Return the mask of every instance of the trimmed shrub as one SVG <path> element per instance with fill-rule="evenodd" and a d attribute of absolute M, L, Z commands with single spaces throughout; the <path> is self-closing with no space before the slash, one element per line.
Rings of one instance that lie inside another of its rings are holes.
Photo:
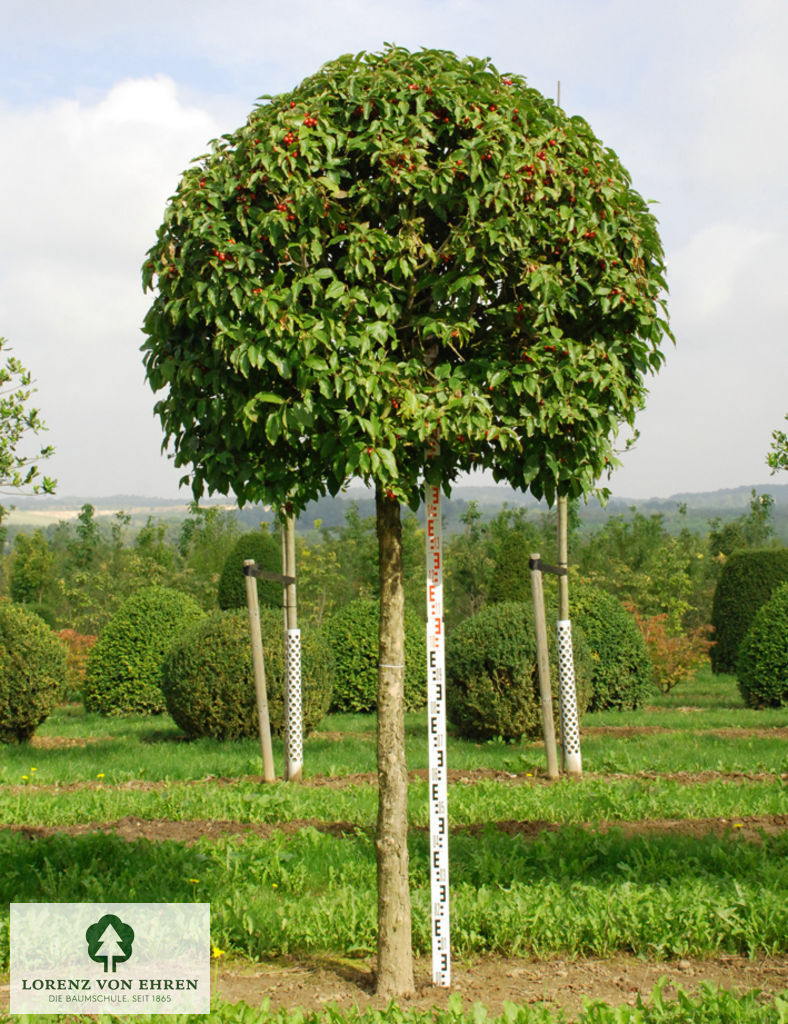
<path fill-rule="evenodd" d="M 716 674 L 736 672 L 738 648 L 748 631 L 759 608 L 768 601 L 777 587 L 788 580 L 788 547 L 742 551 L 732 554 L 725 563 L 713 599 L 711 623 L 714 629 L 715 646 L 711 650 L 712 669 Z"/>
<path fill-rule="evenodd" d="M 571 593 L 571 617 L 573 628 L 577 625 L 582 629 L 591 657 L 591 692 L 588 710 L 631 710 L 637 708 L 648 694 L 653 692 L 652 665 L 646 643 L 635 619 L 614 596 L 590 584 L 580 584 L 573 587 Z"/>
<path fill-rule="evenodd" d="M 356 599 L 332 616 L 325 628 L 326 638 L 333 653 L 335 668 L 334 693 L 330 710 L 351 713 L 375 711 L 377 704 L 378 664 L 379 603 L 377 599 Z M 426 705 L 426 625 L 417 614 L 406 606 L 404 615 L 405 637 L 405 673 L 404 688 L 406 710 L 413 710 Z"/>
<path fill-rule="evenodd" d="M 268 533 L 266 528 L 262 528 L 242 534 L 239 538 L 225 561 L 219 581 L 217 592 L 217 602 L 220 610 L 247 608 L 246 584 L 243 572 L 244 560 L 252 559 L 264 570 L 282 574 L 282 557 L 281 542 Z M 260 606 L 282 608 L 283 602 L 282 586 L 279 582 L 257 580 L 258 592 L 258 599 Z"/>
<path fill-rule="evenodd" d="M 259 735 L 248 613 L 230 610 L 215 612 L 194 627 L 171 649 L 164 663 L 162 683 L 168 710 L 179 727 L 191 737 L 209 736 L 221 740 L 232 740 Z M 327 713 L 331 701 L 333 666 L 330 650 L 319 631 L 307 628 L 301 630 L 302 696 L 302 718 L 305 735 L 311 732 Z M 282 613 L 265 607 L 260 611 L 270 724 L 273 735 L 282 735 L 284 731 L 284 697 L 285 675 Z"/>
<path fill-rule="evenodd" d="M 784 584 L 775 590 L 772 598 L 757 611 L 750 628 L 739 648 L 737 664 L 737 674 L 740 691 L 745 702 L 750 707 L 774 707 L 788 704 L 788 584 Z"/>
<path fill-rule="evenodd" d="M 38 616 L 3 600 L 0 604 L 0 742 L 9 743 L 28 741 L 40 723 L 45 720 L 64 694 L 66 687 L 66 648 Z"/>
<path fill-rule="evenodd" d="M 542 735 L 541 708 L 532 602 L 507 602 L 489 606 L 476 615 L 460 624 L 447 638 L 446 660 L 448 717 L 460 734 L 471 738 L 515 740 Z M 580 628 L 573 630 L 573 642 L 578 712 L 580 718 L 587 708 L 591 692 L 591 658 Z M 556 724 L 559 720 L 558 702 L 557 642 L 554 629 L 547 629 Z"/>
<path fill-rule="evenodd" d="M 106 715 L 122 715 L 136 713 L 161 713 L 165 707 L 161 684 L 162 662 L 172 644 L 204 614 L 197 603 L 189 596 L 173 589 L 162 587 L 150 587 L 139 591 L 123 604 L 104 629 L 88 655 L 83 690 L 83 698 L 86 710 Z"/>

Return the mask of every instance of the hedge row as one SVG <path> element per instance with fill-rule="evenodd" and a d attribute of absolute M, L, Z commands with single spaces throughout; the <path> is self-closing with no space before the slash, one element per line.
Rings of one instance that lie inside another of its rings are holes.
<path fill-rule="evenodd" d="M 713 599 L 711 623 L 714 629 L 715 644 L 711 651 L 712 668 L 715 673 L 733 673 L 737 671 L 739 648 L 747 634 L 759 609 L 768 602 L 777 588 L 788 581 L 788 548 L 771 548 L 767 549 L 741 551 L 731 555 L 724 565 Z"/>

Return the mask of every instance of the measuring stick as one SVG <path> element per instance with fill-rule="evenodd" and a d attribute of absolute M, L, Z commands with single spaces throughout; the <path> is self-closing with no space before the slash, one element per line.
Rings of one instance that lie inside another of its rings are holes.
<path fill-rule="evenodd" d="M 451 981 L 450 925 L 449 912 L 449 832 L 447 788 L 445 661 L 443 610 L 441 503 L 439 486 L 426 485 L 426 528 L 427 596 L 427 645 L 430 839 L 431 921 L 433 985 L 449 988 Z"/>

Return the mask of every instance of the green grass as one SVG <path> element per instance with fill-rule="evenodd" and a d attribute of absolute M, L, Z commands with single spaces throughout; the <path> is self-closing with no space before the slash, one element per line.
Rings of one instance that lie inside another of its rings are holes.
<path fill-rule="evenodd" d="M 608 711 L 589 713 L 584 720 L 585 725 L 629 726 L 634 725 L 664 725 L 670 728 L 689 728 L 750 727 L 763 728 L 788 726 L 788 707 L 761 709 L 747 708 L 742 699 L 735 676 L 713 674 L 709 666 L 699 670 L 694 678 L 682 682 L 666 695 L 655 691 L 644 703 L 642 708 L 632 712 Z"/>
<path fill-rule="evenodd" d="M 111 784 L 62 792 L 31 785 L 23 790 L 0 787 L 0 823 L 51 826 L 113 821 L 128 816 L 145 819 L 198 820 L 230 820 L 246 823 L 277 823 L 307 819 L 348 822 L 364 826 L 374 825 L 377 811 L 377 788 L 370 784 L 341 787 L 301 787 L 283 783 L 272 785 L 241 779 L 229 786 L 210 781 L 193 784 L 175 783 L 150 789 L 128 789 Z M 626 778 L 614 781 L 589 777 L 578 781 L 563 779 L 552 785 L 510 785 L 489 780 L 468 784 L 459 783 L 449 786 L 449 812 L 452 825 L 493 822 L 507 819 L 568 823 L 651 819 L 736 818 L 788 813 L 788 788 L 779 777 L 743 785 L 737 780 L 715 780 L 698 783 L 684 783 L 669 779 Z M 414 782 L 409 786 L 409 821 L 425 828 L 428 822 L 427 782 Z"/>
<path fill-rule="evenodd" d="M 649 957 L 780 954 L 788 952 L 788 832 L 752 844 L 736 836 L 635 836 L 569 827 L 528 840 L 492 829 L 482 836 L 454 835 L 450 851 L 453 950 L 459 955 L 606 956 L 622 951 Z M 0 887 L 1 902 L 209 901 L 213 943 L 237 955 L 255 958 L 298 952 L 371 953 L 375 948 L 376 926 L 374 836 L 362 831 L 341 839 L 307 827 L 289 838 L 278 832 L 266 839 L 201 841 L 190 847 L 172 841 L 127 843 L 113 835 L 53 836 L 31 843 L 22 833 L 0 833 L 0 861 L 5 865 Z M 420 954 L 429 950 L 429 839 L 426 833 L 410 834 L 414 946 Z"/>
<path fill-rule="evenodd" d="M 733 827 L 741 818 L 788 814 L 788 744 L 770 731 L 788 727 L 788 708 L 760 711 L 743 708 L 734 679 L 703 674 L 636 712 L 588 714 L 583 725 L 584 778 L 545 783 L 541 744 L 449 740 L 448 767 L 466 772 L 485 767 L 517 778 L 467 778 L 449 786 L 452 942 L 456 955 L 599 956 L 625 952 L 652 959 L 737 953 L 751 956 L 788 954 L 788 831 L 749 841 Z M 334 786 L 262 785 L 258 742 L 184 741 L 168 716 L 104 719 L 72 706 L 58 710 L 37 734 L 51 745 L 4 747 L 0 775 L 0 822 L 54 827 L 127 818 L 282 823 L 290 821 L 347 822 L 347 835 L 338 836 L 313 828 L 194 843 L 125 841 L 112 834 L 56 835 L 32 839 L 20 832 L 0 831 L 0 901 L 210 901 L 213 943 L 240 957 L 261 958 L 292 952 L 367 954 L 374 949 L 376 929 L 374 837 L 378 793 L 373 782 Z M 590 1006 L 580 1019 L 590 1024 L 698 1021 L 788 1023 L 788 1004 L 708 991 L 667 1004 L 658 992 L 640 1008 Z M 374 716 L 332 715 L 305 744 L 305 774 L 343 776 L 375 771 Z M 428 809 L 426 781 L 413 781 L 408 787 L 414 946 L 418 953 L 429 949 Z M 611 822 L 703 818 L 727 819 L 731 827 L 722 834 L 632 833 L 596 827 Z M 417 711 L 406 717 L 409 768 L 427 767 L 426 715 Z M 285 1016 L 218 1005 L 213 1019 L 288 1024 Z M 525 839 L 494 827 L 505 820 L 552 823 L 554 828 Z M 546 1009 L 517 1007 L 506 1012 L 507 1024 L 554 1021 Z M 457 1009 L 430 1019 L 481 1024 L 482 1012 Z M 421 1023 L 420 1015 L 392 1010 L 391 1024 Z M 0 928 L 0 963 L 8 963 L 8 928 Z M 718 772 L 693 781 L 679 773 Z M 274 742 L 276 763 L 282 765 L 282 742 Z M 58 745 L 57 739 L 90 741 L 83 745 Z M 487 826 L 470 834 L 463 826 Z"/>
<path fill-rule="evenodd" d="M 633 712 L 597 712 L 584 717 L 584 729 L 612 728 L 613 732 L 585 734 L 582 739 L 584 769 L 588 772 L 613 773 L 715 771 L 725 773 L 760 772 L 785 773 L 788 769 L 788 746 L 781 736 L 715 735 L 714 730 L 731 730 L 788 728 L 788 708 L 759 710 L 744 709 L 732 676 L 714 677 L 707 670 L 691 683 L 684 683 L 669 695 L 656 695 L 646 709 Z M 222 742 L 204 739 L 188 743 L 168 715 L 104 718 L 72 705 L 55 712 L 37 731 L 40 738 L 91 739 L 85 746 L 6 747 L 0 768 L 0 786 L 22 782 L 69 783 L 102 779 L 116 783 L 134 780 L 179 780 L 262 774 L 258 741 Z M 375 715 L 329 715 L 316 735 L 305 741 L 305 776 L 344 775 L 376 771 Z M 520 773 L 544 771 L 545 759 L 541 742 L 510 744 L 499 742 L 475 743 L 450 737 L 448 745 L 448 766 L 461 771 L 486 768 Z M 414 711 L 406 716 L 407 761 L 411 769 L 427 768 L 426 713 Z M 618 735 L 615 729 L 657 727 L 670 731 L 639 735 Z M 282 742 L 274 740 L 275 763 L 282 764 Z"/>

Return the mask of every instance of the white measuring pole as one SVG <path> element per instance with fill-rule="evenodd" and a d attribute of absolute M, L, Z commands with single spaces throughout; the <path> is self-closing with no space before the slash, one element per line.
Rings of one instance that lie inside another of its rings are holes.
<path fill-rule="evenodd" d="M 433 982 L 436 986 L 449 987 L 451 982 L 450 920 L 449 915 L 449 832 L 447 782 L 445 664 L 443 609 L 441 502 L 439 487 L 427 484 L 425 488 L 426 505 L 427 629 L 427 653 L 430 833 L 431 921 Z"/>

